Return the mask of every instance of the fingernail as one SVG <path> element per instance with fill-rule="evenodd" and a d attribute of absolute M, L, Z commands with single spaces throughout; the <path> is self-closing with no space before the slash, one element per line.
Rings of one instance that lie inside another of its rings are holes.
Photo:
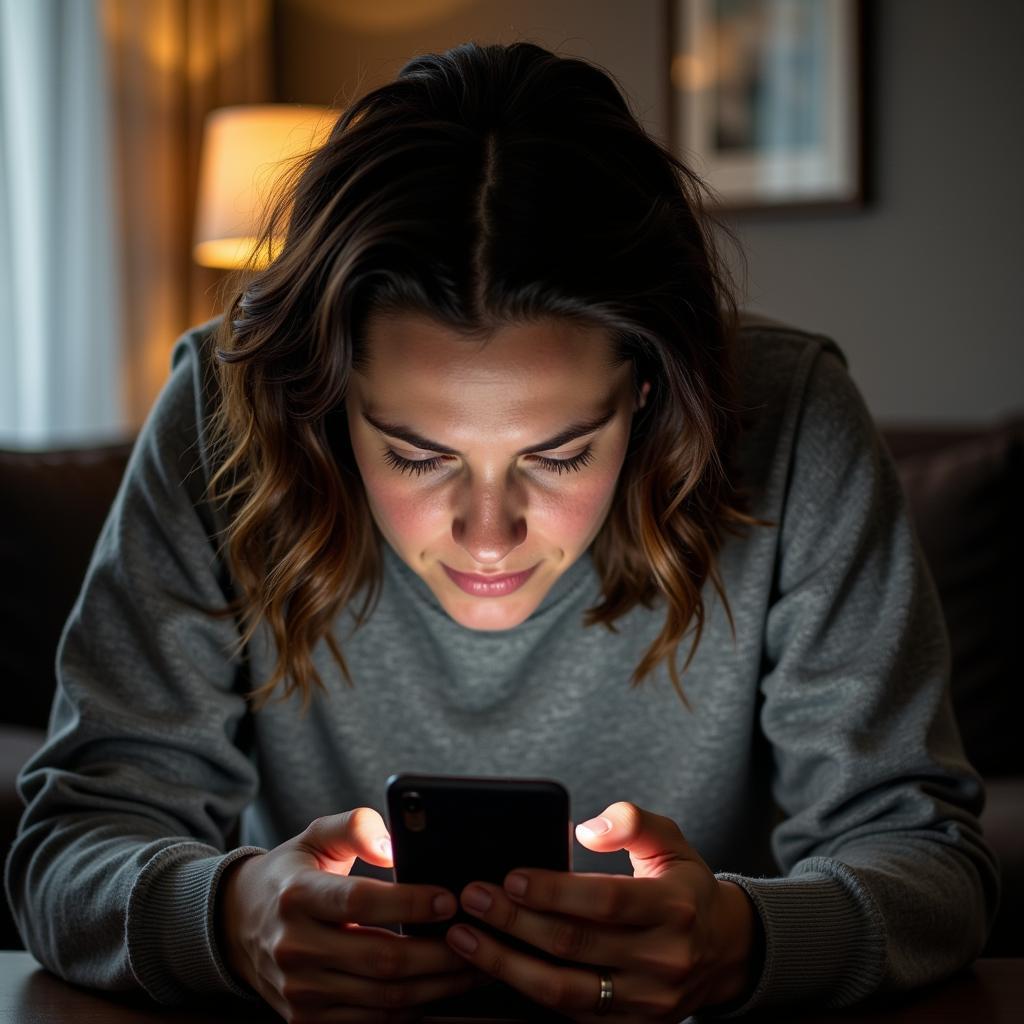
<path fill-rule="evenodd" d="M 603 816 L 589 820 L 577 826 L 578 830 L 584 833 L 588 837 L 594 837 L 602 835 L 610 831 L 613 827 L 611 822 Z"/>
<path fill-rule="evenodd" d="M 478 941 L 469 929 L 462 927 L 457 927 L 450 930 L 448 934 L 449 941 L 460 951 L 467 954 L 475 952 L 478 945 Z"/>
<path fill-rule="evenodd" d="M 393 858 L 392 845 L 389 838 L 385 837 L 377 841 L 376 847 L 383 856 L 390 859 Z"/>
<path fill-rule="evenodd" d="M 449 893 L 441 893 L 434 897 L 432 905 L 433 910 L 436 915 L 445 917 L 450 916 L 456 911 L 456 902 L 454 897 Z"/>
<path fill-rule="evenodd" d="M 477 886 L 474 886 L 467 889 L 463 895 L 463 901 L 466 906 L 472 910 L 482 913 L 490 909 L 493 902 L 492 898 L 486 890 Z"/>
<path fill-rule="evenodd" d="M 505 882 L 505 888 L 506 892 L 513 896 L 518 897 L 524 896 L 528 885 L 528 880 L 526 876 L 518 873 L 514 873 L 509 875 Z"/>

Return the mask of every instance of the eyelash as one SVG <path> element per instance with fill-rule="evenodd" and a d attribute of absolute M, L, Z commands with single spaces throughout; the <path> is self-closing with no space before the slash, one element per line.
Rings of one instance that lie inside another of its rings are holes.
<path fill-rule="evenodd" d="M 439 456 L 424 460 L 409 460 L 402 457 L 389 448 L 385 448 L 384 460 L 402 473 L 414 473 L 418 475 L 436 470 L 444 461 L 444 456 Z M 577 472 L 594 460 L 593 447 L 589 445 L 573 458 L 562 460 L 549 459 L 541 456 L 533 456 L 545 470 L 560 474 L 570 471 Z"/>

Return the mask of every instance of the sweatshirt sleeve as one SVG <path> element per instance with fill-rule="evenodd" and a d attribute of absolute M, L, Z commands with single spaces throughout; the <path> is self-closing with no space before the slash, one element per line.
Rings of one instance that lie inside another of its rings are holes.
<path fill-rule="evenodd" d="M 224 995 L 256 1000 L 256 994 L 234 982 L 217 951 L 213 912 L 217 881 L 229 861 L 264 850 L 247 846 L 225 853 L 229 834 L 258 787 L 257 772 L 239 741 L 246 717 L 244 663 L 233 652 L 238 630 L 234 617 L 215 620 L 203 610 L 226 606 L 229 584 L 215 553 L 212 518 L 202 499 L 208 473 L 200 442 L 204 374 L 198 348 L 200 327 L 178 339 L 172 355 L 172 372 L 139 435 L 58 646 L 56 688 L 46 743 L 22 768 L 17 787 L 26 807 L 4 868 L 7 897 L 27 948 L 44 966 L 70 982 L 104 990 L 143 991 L 160 1003 L 172 1004 Z"/>
<path fill-rule="evenodd" d="M 894 464 L 835 343 L 827 342 L 812 359 L 796 434 L 764 637 L 760 724 L 773 752 L 772 793 L 785 818 L 772 832 L 772 849 L 782 877 L 757 878 L 722 872 L 716 876 L 742 886 L 759 912 L 765 945 L 759 981 L 743 1005 L 700 1011 L 699 1019 L 726 1019 L 783 1002 L 838 1009 L 869 996 L 914 989 L 953 973 L 979 956 L 994 918 L 1000 889 L 998 861 L 983 839 L 978 819 L 985 799 L 981 779 L 966 759 L 951 703 L 949 640 L 937 593 L 913 528 Z"/>

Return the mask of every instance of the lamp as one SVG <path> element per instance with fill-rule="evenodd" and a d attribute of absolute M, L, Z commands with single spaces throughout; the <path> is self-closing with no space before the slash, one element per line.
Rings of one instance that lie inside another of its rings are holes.
<path fill-rule="evenodd" d="M 323 144 L 340 112 L 334 108 L 291 104 L 273 104 L 224 107 L 211 111 L 205 119 L 202 142 L 193 259 L 201 265 L 225 269 L 239 268 L 247 263 L 258 242 L 257 233 L 265 203 L 294 158 L 304 155 Z M 264 267 L 270 260 L 261 252 L 257 264 Z"/>

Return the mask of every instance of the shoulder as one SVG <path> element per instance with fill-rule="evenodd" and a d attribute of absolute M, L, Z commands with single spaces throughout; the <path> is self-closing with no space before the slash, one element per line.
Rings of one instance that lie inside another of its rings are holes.
<path fill-rule="evenodd" d="M 213 355 L 216 333 L 222 318 L 218 316 L 183 332 L 174 342 L 171 351 L 170 372 L 138 433 L 128 467 L 129 477 L 147 488 L 183 487 L 198 504 L 210 472 L 207 424 L 214 408 L 217 384 L 213 368 Z"/>
<path fill-rule="evenodd" d="M 170 361 L 170 375 L 157 399 L 150 416 L 158 434 L 179 445 L 183 443 L 198 450 L 205 460 L 208 444 L 207 425 L 217 403 L 218 384 L 215 369 L 215 350 L 218 331 L 223 317 L 218 315 L 183 332 L 173 343 Z"/>
<path fill-rule="evenodd" d="M 828 335 L 748 312 L 742 312 L 736 341 L 737 371 L 744 396 L 751 401 L 777 399 L 781 396 L 793 397 L 792 391 L 802 389 L 812 365 L 823 355 L 845 371 L 850 367 L 847 357 L 835 340 Z"/>
<path fill-rule="evenodd" d="M 849 360 L 840 345 L 826 334 L 746 312 L 742 314 L 736 344 L 737 398 L 741 425 L 738 454 L 744 480 L 767 487 L 770 477 L 778 484 L 786 477 L 798 453 L 824 459 L 838 448 L 846 448 L 848 457 L 870 445 L 874 427 L 863 399 L 849 371 Z"/>
<path fill-rule="evenodd" d="M 171 385 L 177 384 L 176 391 L 190 394 L 195 404 L 200 420 L 212 410 L 216 397 L 215 352 L 217 334 L 224 317 L 219 314 L 211 319 L 189 328 L 174 341 L 171 354 Z"/>
<path fill-rule="evenodd" d="M 828 335 L 802 329 L 752 314 L 744 314 L 737 345 L 739 373 L 744 404 L 773 405 L 792 416 L 801 441 L 806 442 L 814 437 L 829 438 L 833 448 L 842 447 L 845 439 L 859 445 L 876 433 L 874 422 L 861 393 L 850 372 L 849 359 L 836 341 Z"/>

